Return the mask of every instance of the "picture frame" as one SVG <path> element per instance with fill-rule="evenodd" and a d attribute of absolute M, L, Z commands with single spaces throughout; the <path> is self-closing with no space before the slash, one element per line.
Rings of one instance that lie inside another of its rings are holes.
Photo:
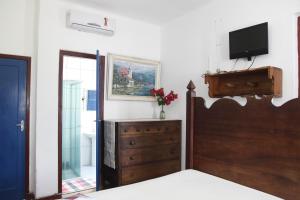
<path fill-rule="evenodd" d="M 116 100 L 139 101 L 155 101 L 155 98 L 149 93 L 152 88 L 158 89 L 160 86 L 160 77 L 161 65 L 159 61 L 155 61 L 146 59 L 124 56 L 112 54 L 108 54 L 108 91 L 108 100 Z"/>

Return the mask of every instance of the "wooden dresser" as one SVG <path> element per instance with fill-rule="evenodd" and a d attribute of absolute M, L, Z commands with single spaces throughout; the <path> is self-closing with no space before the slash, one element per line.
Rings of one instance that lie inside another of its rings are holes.
<path fill-rule="evenodd" d="M 113 149 L 110 149 L 110 153 L 112 154 L 113 164 L 108 164 L 104 161 L 103 171 L 104 187 L 105 189 L 138 182 L 158 177 L 179 171 L 181 168 L 181 120 L 151 120 L 129 121 L 123 120 L 121 121 L 106 121 L 104 126 L 105 130 L 104 147 L 105 148 L 104 152 L 105 156 L 109 152 L 108 147 L 112 141 L 105 141 L 108 135 L 114 137 L 109 139 L 114 141 Z M 106 158 L 103 160 L 110 160 Z"/>

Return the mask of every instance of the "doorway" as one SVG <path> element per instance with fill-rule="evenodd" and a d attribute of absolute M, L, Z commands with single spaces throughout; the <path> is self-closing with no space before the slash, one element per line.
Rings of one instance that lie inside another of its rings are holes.
<path fill-rule="evenodd" d="M 298 37 L 298 96 L 300 99 L 300 16 L 298 18 L 297 25 L 298 35 L 297 33 Z"/>
<path fill-rule="evenodd" d="M 26 198 L 29 193 L 29 138 L 30 94 L 30 78 L 31 58 L 28 57 L 0 54 L 0 134 L 1 138 L 0 143 L 0 195 L 1 199 L 13 200 Z"/>
<path fill-rule="evenodd" d="M 97 67 L 97 62 L 96 55 L 60 50 L 60 57 L 59 92 L 59 175 L 58 192 L 64 195 L 91 190 L 95 190 L 97 181 L 99 183 L 101 173 L 96 172 L 101 169 L 97 163 L 100 156 L 97 151 L 97 147 L 100 143 L 97 138 L 97 122 L 96 118 L 103 119 L 104 64 L 105 58 L 101 57 Z M 96 74 L 99 74 L 98 79 Z"/>

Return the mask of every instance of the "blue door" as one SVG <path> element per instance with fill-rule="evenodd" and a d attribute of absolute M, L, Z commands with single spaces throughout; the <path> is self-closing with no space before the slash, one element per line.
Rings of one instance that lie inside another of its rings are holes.
<path fill-rule="evenodd" d="M 0 199 L 11 200 L 19 200 L 24 199 L 25 189 L 25 133 L 26 111 L 26 83 L 27 63 L 26 61 L 10 59 L 4 59 L 0 58 Z"/>

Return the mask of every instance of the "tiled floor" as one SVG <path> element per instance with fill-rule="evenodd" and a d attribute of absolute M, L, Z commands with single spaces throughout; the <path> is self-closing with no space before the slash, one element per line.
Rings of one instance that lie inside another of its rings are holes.
<path fill-rule="evenodd" d="M 85 199 L 89 200 L 87 199 L 91 199 L 91 198 L 85 195 L 80 193 L 81 194 L 73 194 L 69 196 L 61 198 L 63 199 L 61 200 L 77 200 L 81 199 L 81 200 Z"/>
<path fill-rule="evenodd" d="M 77 178 L 70 179 L 68 180 L 64 180 L 62 183 L 62 193 L 65 194 L 73 193 L 85 190 L 91 189 L 96 187 L 96 182 L 94 179 L 79 177 Z"/>
<path fill-rule="evenodd" d="M 74 178 L 65 180 L 63 180 L 62 185 L 62 193 L 65 194 L 73 193 L 85 190 L 88 190 L 96 187 L 96 168 L 92 166 L 81 166 L 81 177 Z M 71 172 L 66 172 L 69 173 L 73 173 Z"/>

